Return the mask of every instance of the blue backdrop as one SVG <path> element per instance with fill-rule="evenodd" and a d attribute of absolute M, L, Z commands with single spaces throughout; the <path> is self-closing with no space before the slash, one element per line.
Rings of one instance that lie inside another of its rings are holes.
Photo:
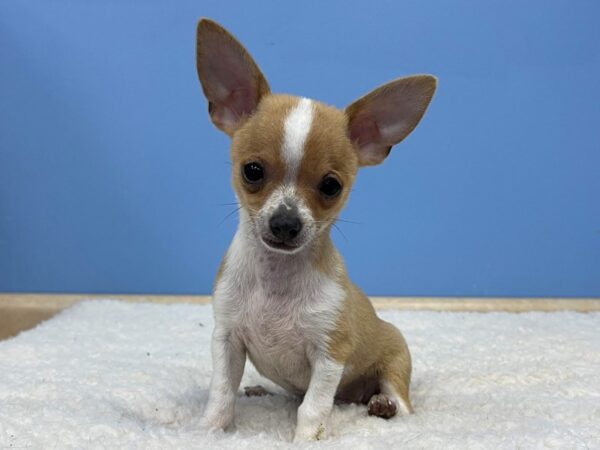
<path fill-rule="evenodd" d="M 436 74 L 440 80 L 438 92 L 421 125 L 381 166 L 362 170 L 343 218 L 359 224 L 340 223 L 333 235 L 355 281 L 371 295 L 600 296 L 600 1 L 381 1 L 377 2 L 111 1 L 1 0 L 0 5 L 0 291 L 46 291 L 208 293 L 219 262 L 236 228 L 237 215 L 224 219 L 233 207 L 221 205 L 234 201 L 229 184 L 228 139 L 210 124 L 195 72 L 195 24 L 200 15 L 214 18 L 235 33 L 253 54 L 275 91 L 304 95 L 341 107 L 374 87 L 397 76 L 421 72 Z"/>

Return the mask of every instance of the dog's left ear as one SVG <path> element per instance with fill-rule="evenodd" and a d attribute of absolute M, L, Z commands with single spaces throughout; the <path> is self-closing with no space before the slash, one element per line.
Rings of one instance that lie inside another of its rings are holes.
<path fill-rule="evenodd" d="M 403 140 L 418 124 L 425 112 L 431 100 L 437 85 L 437 79 L 430 75 L 417 75 L 397 79 L 382 86 L 362 97 L 347 107 L 345 111 L 349 120 L 349 135 L 358 148 L 360 166 L 380 164 L 388 155 L 392 146 Z"/>

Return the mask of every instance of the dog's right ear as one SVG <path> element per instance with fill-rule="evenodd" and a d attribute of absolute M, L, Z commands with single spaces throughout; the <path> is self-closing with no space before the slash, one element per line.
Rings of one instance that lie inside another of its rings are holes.
<path fill-rule="evenodd" d="M 228 135 L 232 136 L 246 118 L 254 112 L 261 98 L 270 91 L 267 81 L 252 58 L 242 45 L 226 30 L 214 21 L 207 19 L 201 19 L 197 26 L 197 43 L 196 47 L 197 65 L 197 70 L 203 91 L 209 103 L 209 113 L 214 124 Z"/>

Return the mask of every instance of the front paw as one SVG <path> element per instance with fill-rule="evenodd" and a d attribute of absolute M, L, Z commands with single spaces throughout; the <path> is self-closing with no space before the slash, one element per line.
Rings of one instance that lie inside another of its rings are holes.
<path fill-rule="evenodd" d="M 297 426 L 295 434 L 293 441 L 295 443 L 303 442 L 320 440 L 324 438 L 325 434 L 325 426 L 321 423 L 315 425 L 309 425 Z"/>
<path fill-rule="evenodd" d="M 199 424 L 201 428 L 208 430 L 223 430 L 229 426 L 233 421 L 233 413 L 228 412 L 224 411 L 218 412 L 206 412 L 201 418 Z"/>

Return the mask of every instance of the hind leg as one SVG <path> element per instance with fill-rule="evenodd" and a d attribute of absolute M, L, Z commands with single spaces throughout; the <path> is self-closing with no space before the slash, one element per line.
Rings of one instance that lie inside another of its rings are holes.
<path fill-rule="evenodd" d="M 387 382 L 382 382 L 382 392 L 371 397 L 368 403 L 368 414 L 371 415 L 387 419 L 396 415 L 399 410 L 402 415 L 410 415 L 413 411 L 410 400 L 406 394 L 406 396 L 399 394 L 397 389 L 396 389 Z"/>
<path fill-rule="evenodd" d="M 378 366 L 379 383 L 380 393 L 372 396 L 369 401 L 368 406 L 369 415 L 373 415 L 384 418 L 390 418 L 399 412 L 403 415 L 407 415 L 413 412 L 409 394 L 409 389 L 412 369 L 410 353 L 403 337 L 397 329 L 390 324 L 384 323 L 384 338 L 382 342 L 387 347 Z"/>
<path fill-rule="evenodd" d="M 244 388 L 244 392 L 245 396 L 249 397 L 258 396 L 263 396 L 272 395 L 272 393 L 267 390 L 261 385 L 257 385 L 253 386 L 245 386 Z"/>
<path fill-rule="evenodd" d="M 341 386 L 336 394 L 335 399 L 335 404 L 349 404 L 353 403 L 360 404 L 367 404 L 372 396 L 380 392 L 379 381 L 378 375 L 373 371 L 369 371 L 365 375 L 361 376 L 350 382 Z"/>

